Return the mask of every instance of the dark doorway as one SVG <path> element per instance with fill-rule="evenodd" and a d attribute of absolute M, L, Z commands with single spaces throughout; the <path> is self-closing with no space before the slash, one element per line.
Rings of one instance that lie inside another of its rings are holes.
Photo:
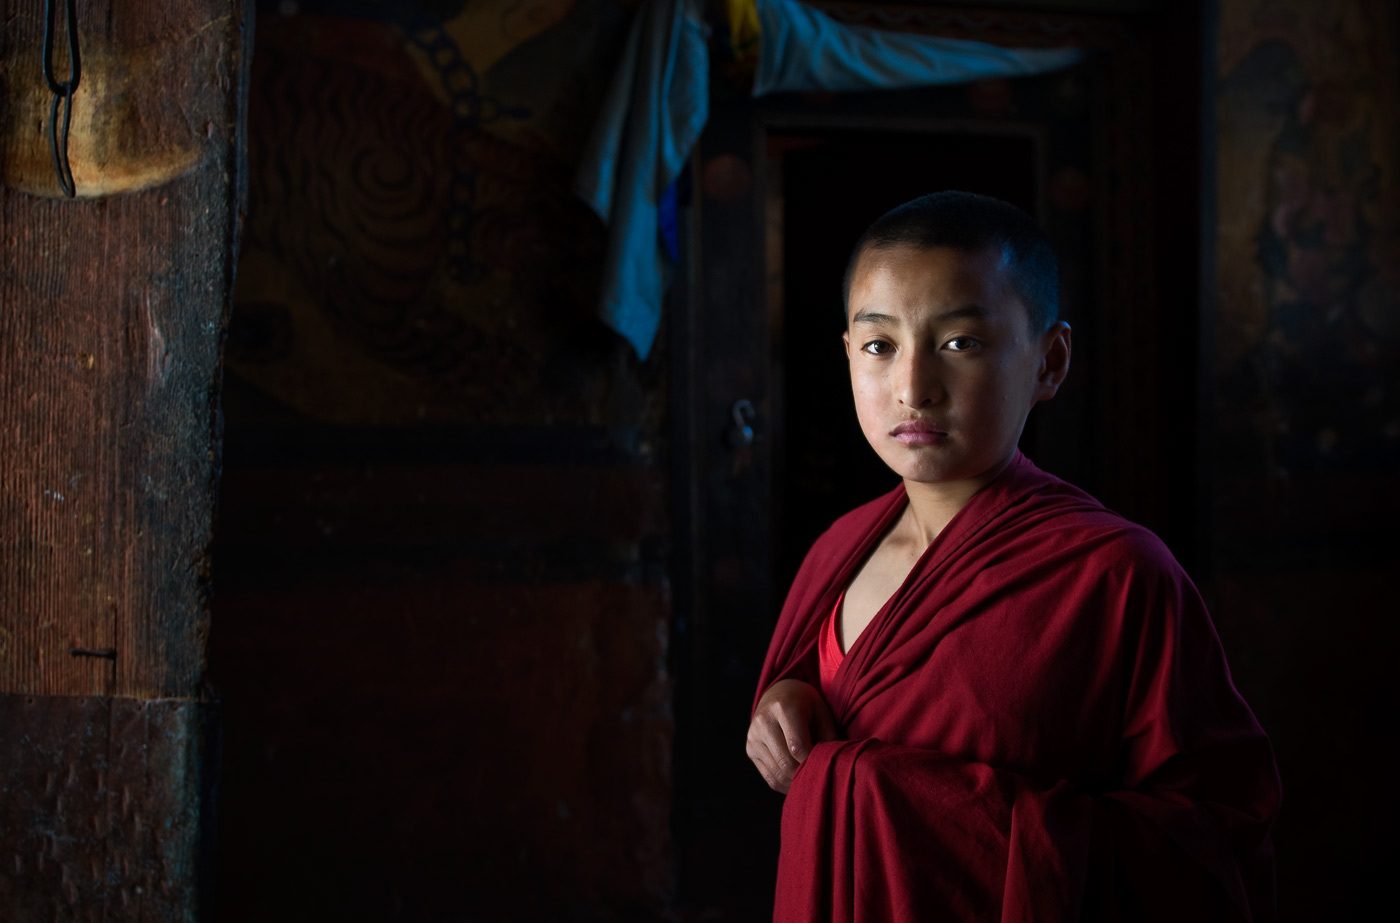
<path fill-rule="evenodd" d="M 1110 52 L 1078 69 L 1016 81 L 858 94 L 804 94 L 760 101 L 717 93 L 693 168 L 695 194 L 687 214 L 682 280 L 672 292 L 671 348 L 674 419 L 676 675 L 675 833 L 680 904 L 725 920 L 766 919 L 770 915 L 782 799 L 768 790 L 743 754 L 743 741 L 757 678 L 786 589 L 812 540 L 842 514 L 894 486 L 896 478 L 871 451 L 856 422 L 842 347 L 842 278 L 851 247 L 868 223 L 896 204 L 933 190 L 959 188 L 1007 199 L 1040 220 L 1061 260 L 1062 312 L 1074 327 L 1075 368 L 1058 397 L 1035 410 L 1020 443 L 1030 458 L 1043 468 L 1097 493 L 1105 458 L 1130 457 L 1121 444 L 1149 444 L 1154 420 L 1137 397 L 1141 380 L 1119 376 L 1117 366 L 1143 362 L 1143 330 L 1156 322 L 1152 288 L 1129 299 L 1122 291 L 1152 277 L 1140 199 L 1151 190 L 1146 178 L 1127 171 L 1144 142 L 1137 85 L 1119 78 L 1142 62 L 1113 44 Z M 736 407 L 753 407 L 751 442 L 734 441 Z M 1110 502 L 1135 495 L 1116 486 Z M 1092 424 L 1114 412 L 1112 429 Z"/>
<path fill-rule="evenodd" d="M 865 228 L 887 210 L 922 194 L 959 188 L 1007 200 L 1033 215 L 1038 213 L 1037 140 L 1033 135 L 845 131 L 777 132 L 768 135 L 769 197 L 781 197 L 782 224 L 770 223 L 768 234 L 780 234 L 783 258 L 781 302 L 769 306 L 777 315 L 773 330 L 779 341 L 774 370 L 774 485 L 775 587 L 789 585 L 808 547 L 837 517 L 894 486 L 898 479 L 871 450 L 859 428 L 851 398 L 845 356 L 841 346 L 843 274 L 853 245 Z"/>
<path fill-rule="evenodd" d="M 871 450 L 856 421 L 841 338 L 843 330 L 842 285 L 847 259 L 857 238 L 875 218 L 904 201 L 940 189 L 963 189 L 1002 198 L 1040 218 L 1046 141 L 1036 123 L 977 128 L 938 120 L 855 116 L 865 97 L 811 118 L 785 111 L 761 128 L 756 153 L 761 194 L 737 204 L 705 202 L 701 266 L 707 292 L 760 267 L 765 284 L 754 314 L 735 310 L 732 300 L 717 312 L 694 316 L 706 339 L 726 343 L 726 362 L 688 364 L 695 342 L 685 330 L 679 331 L 678 367 L 690 370 L 692 392 L 719 399 L 717 419 L 700 425 L 695 461 L 716 452 L 693 499 L 694 548 L 712 548 L 694 572 L 694 584 L 678 583 L 679 597 L 701 612 L 726 614 L 677 624 L 683 680 L 678 690 L 677 835 L 682 904 L 724 913 L 724 920 L 762 920 L 771 912 L 782 798 L 767 790 L 743 755 L 742 744 L 752 686 L 784 594 L 811 542 L 839 516 L 894 486 L 898 479 Z M 758 441 L 752 454 L 726 445 L 733 401 L 753 397 Z M 745 246 L 739 232 L 757 212 L 766 215 L 763 247 Z M 1086 253 L 1080 237 L 1060 232 L 1057 240 L 1082 263 Z M 902 111 L 928 107 L 932 93 L 904 100 Z M 744 337 L 741 325 L 762 326 L 765 338 Z M 690 659 L 714 664 L 710 669 L 689 667 Z M 705 538 L 720 534 L 727 540 L 711 546 Z M 1030 424 L 1022 443 L 1036 444 Z M 718 118 L 711 137 L 724 131 Z M 733 323 L 734 336 L 719 330 Z"/>

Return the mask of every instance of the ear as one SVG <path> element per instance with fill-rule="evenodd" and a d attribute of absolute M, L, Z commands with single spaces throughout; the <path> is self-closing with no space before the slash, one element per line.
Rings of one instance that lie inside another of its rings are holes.
<path fill-rule="evenodd" d="M 1034 400 L 1038 402 L 1047 400 L 1054 397 L 1067 374 L 1070 366 L 1071 350 L 1071 328 L 1066 322 L 1059 321 L 1054 324 L 1042 335 L 1039 346 L 1041 357 L 1038 369 Z"/>
<path fill-rule="evenodd" d="M 850 358 L 850 342 L 849 331 L 842 333 L 842 339 L 846 356 L 849 362 Z"/>

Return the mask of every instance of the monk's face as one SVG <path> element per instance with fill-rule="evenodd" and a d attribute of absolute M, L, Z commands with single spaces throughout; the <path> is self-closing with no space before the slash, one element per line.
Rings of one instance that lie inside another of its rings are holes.
<path fill-rule="evenodd" d="M 880 457 L 905 480 L 933 484 L 973 483 L 997 473 L 1013 455 L 1030 407 L 1054 394 L 1069 364 L 1069 327 L 1059 322 L 1043 333 L 1031 329 L 1026 308 L 1010 284 L 998 250 L 969 251 L 903 246 L 865 252 L 859 260 L 851 282 L 845 340 L 856 409 L 864 434 Z"/>

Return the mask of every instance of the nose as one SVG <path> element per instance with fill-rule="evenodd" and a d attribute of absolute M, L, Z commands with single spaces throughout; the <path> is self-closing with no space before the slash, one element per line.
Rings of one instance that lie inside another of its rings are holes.
<path fill-rule="evenodd" d="M 918 408 L 935 405 L 943 400 L 945 393 L 941 363 L 936 349 L 917 347 L 906 349 L 900 354 L 896 385 L 896 394 L 901 404 L 911 408 Z"/>

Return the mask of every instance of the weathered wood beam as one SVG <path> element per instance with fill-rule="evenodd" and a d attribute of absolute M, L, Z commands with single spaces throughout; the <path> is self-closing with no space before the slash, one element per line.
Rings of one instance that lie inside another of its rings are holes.
<path fill-rule="evenodd" d="M 0 799 L 0 917 L 10 923 L 99 919 L 186 923 L 197 919 L 207 893 L 203 854 L 213 845 L 201 836 L 210 814 L 206 806 L 216 756 L 214 711 L 210 705 L 188 700 L 144 700 L 102 697 L 28 696 L 0 693 L 0 763 L 4 766 Z"/>
<path fill-rule="evenodd" d="M 143 192 L 92 200 L 64 201 L 0 186 L 0 562 L 0 691 L 55 695 L 196 696 L 202 676 L 207 610 L 205 587 L 217 472 L 217 395 L 221 342 L 232 281 L 239 206 L 237 160 L 245 30 L 241 0 L 114 2 L 79 3 L 79 34 L 90 59 L 132 53 L 131 66 L 168 77 L 169 83 L 142 81 L 134 90 L 149 125 L 178 120 L 200 128 L 200 160 L 182 177 Z M 36 50 L 42 42 L 42 4 L 8 0 L 0 33 L 0 58 L 13 63 L 33 58 L 28 71 L 8 64 L 0 94 L 27 94 L 18 84 L 42 84 Z M 203 50 L 179 70 L 148 59 L 184 57 L 195 44 Z M 73 102 L 77 112 L 87 108 L 86 75 Z M 74 165 L 81 194 L 83 173 Z"/>
<path fill-rule="evenodd" d="M 80 0 L 76 11 L 84 73 L 75 98 L 70 154 L 79 198 L 61 199 L 48 157 L 41 58 L 43 3 L 0 0 L 0 521 L 0 856 L 0 901 L 6 921 L 89 919 L 187 920 L 197 914 L 199 834 L 211 727 L 204 689 L 208 564 L 219 464 L 218 387 L 243 195 L 242 130 L 252 6 L 240 0 Z M 67 74 L 66 51 L 56 69 Z"/>

